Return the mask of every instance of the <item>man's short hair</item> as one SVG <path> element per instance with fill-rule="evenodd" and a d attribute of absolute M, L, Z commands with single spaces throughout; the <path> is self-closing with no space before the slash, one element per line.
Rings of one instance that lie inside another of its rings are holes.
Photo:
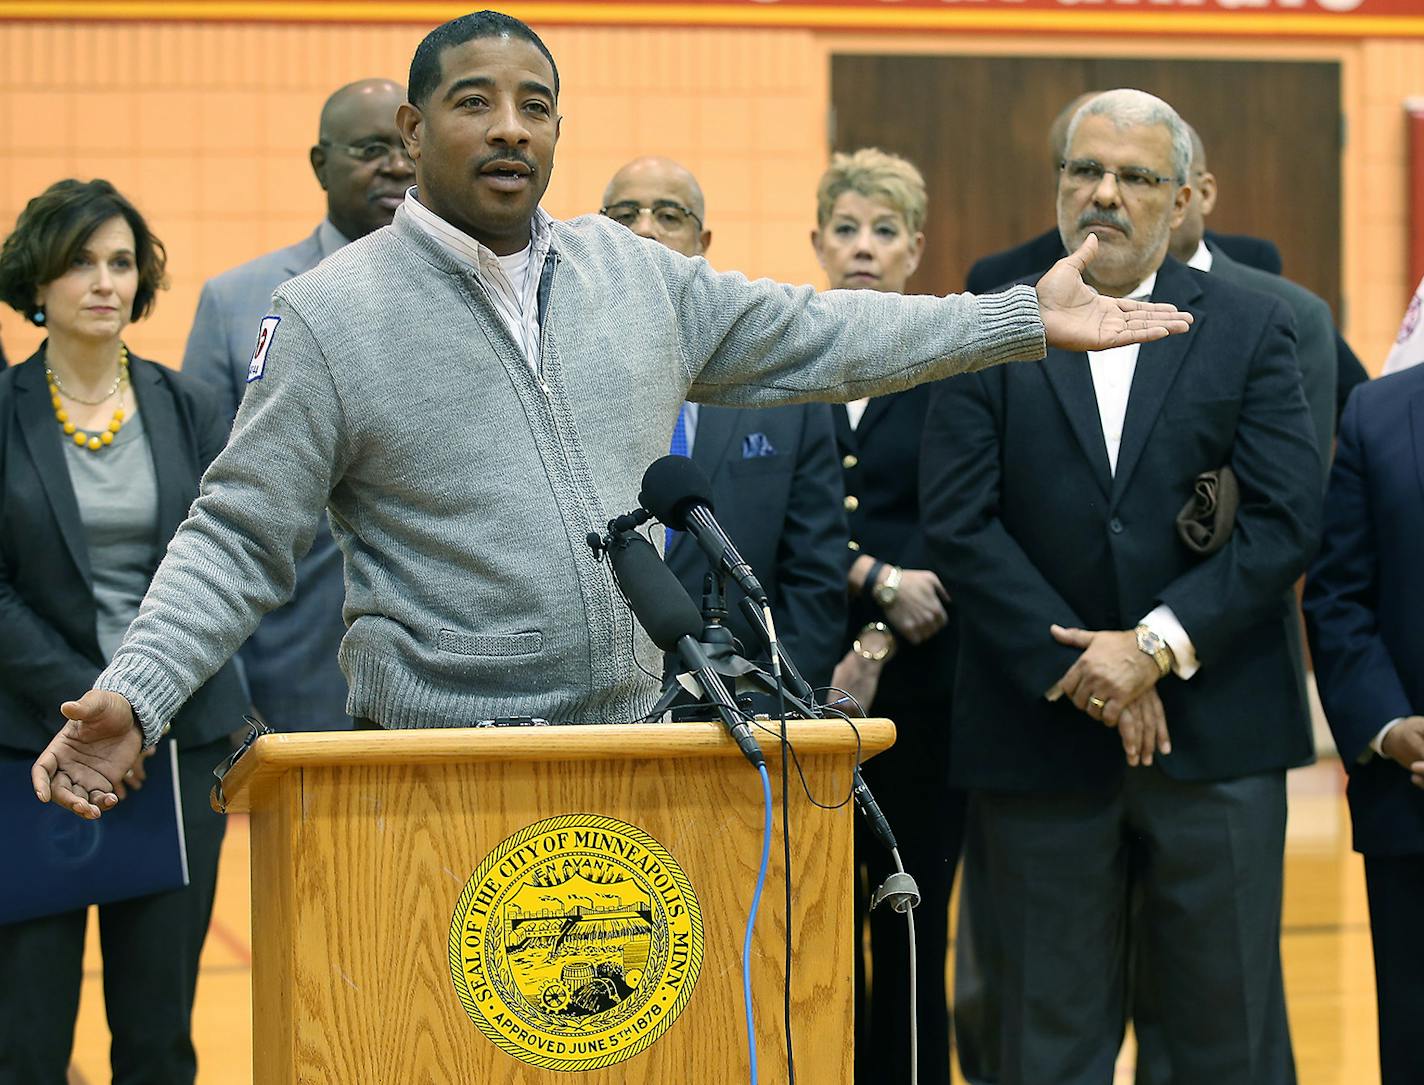
<path fill-rule="evenodd" d="M 1079 108 L 1068 128 L 1065 148 L 1070 148 L 1079 125 L 1088 116 L 1106 116 L 1119 127 L 1132 126 L 1162 126 L 1168 128 L 1172 144 L 1172 167 L 1178 185 L 1186 184 L 1190 173 L 1193 156 L 1190 129 L 1175 110 L 1165 101 L 1144 91 L 1127 88 L 1120 88 L 1099 94 Z"/>
<path fill-rule="evenodd" d="M 54 183 L 28 202 L 0 252 L 0 299 L 35 322 L 39 309 L 36 290 L 66 274 L 98 228 L 115 217 L 123 217 L 134 234 L 138 283 L 130 319 L 139 321 L 152 310 L 157 290 L 166 287 L 166 249 L 137 210 L 108 180 L 98 179 L 84 182 L 69 178 Z"/>
<path fill-rule="evenodd" d="M 413 106 L 421 107 L 439 85 L 441 77 L 441 56 L 445 50 L 474 40 L 502 37 L 524 40 L 534 45 L 548 60 L 553 74 L 553 89 L 556 101 L 559 93 L 559 73 L 552 54 L 532 28 L 520 20 L 493 10 L 484 10 L 465 15 L 445 23 L 431 31 L 419 44 L 412 59 L 408 81 L 408 100 Z"/>
<path fill-rule="evenodd" d="M 922 231 L 927 215 L 927 198 L 924 180 L 918 169 L 905 158 L 873 148 L 863 148 L 850 153 L 836 153 L 820 181 L 817 192 L 817 223 L 819 227 L 826 227 L 837 199 L 846 192 L 853 192 L 867 198 L 882 199 L 900 212 L 911 234 Z"/>

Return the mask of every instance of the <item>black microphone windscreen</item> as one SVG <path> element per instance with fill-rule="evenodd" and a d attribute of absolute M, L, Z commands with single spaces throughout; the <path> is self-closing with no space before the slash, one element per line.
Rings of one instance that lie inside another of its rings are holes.
<path fill-rule="evenodd" d="M 677 530 L 686 530 L 686 512 L 689 506 L 700 503 L 713 509 L 711 484 L 705 473 L 693 460 L 686 456 L 668 455 L 653 462 L 645 472 L 639 497 L 640 504 L 655 515 L 662 523 Z"/>
<path fill-rule="evenodd" d="M 641 537 L 635 536 L 624 546 L 614 546 L 609 553 L 614 575 L 635 616 L 657 646 L 665 652 L 675 652 L 679 640 L 686 634 L 698 639 L 702 628 L 701 615 L 682 585 L 662 560 L 653 546 Z"/>

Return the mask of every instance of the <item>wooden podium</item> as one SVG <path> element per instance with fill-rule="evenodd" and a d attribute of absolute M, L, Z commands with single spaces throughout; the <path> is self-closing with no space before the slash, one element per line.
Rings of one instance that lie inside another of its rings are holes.
<path fill-rule="evenodd" d="M 701 723 L 266 735 L 231 770 L 222 785 L 227 810 L 251 812 L 254 1069 L 255 1085 L 400 1085 L 404 1083 L 667 1085 L 748 1081 L 741 957 L 745 924 L 759 864 L 764 812 L 761 780 L 719 725 Z M 852 803 L 830 812 L 809 802 L 793 765 L 790 777 L 794 931 L 793 1024 L 798 1079 L 822 1085 L 849 1083 L 852 1069 Z M 755 929 L 752 976 L 759 1067 L 764 1081 L 784 1081 L 783 970 L 785 925 L 778 742 L 762 732 L 776 804 L 770 871 Z M 788 731 L 813 795 L 827 805 L 847 798 L 857 735 L 842 721 L 792 721 Z M 895 734 L 888 720 L 857 720 L 862 759 L 888 748 Z"/>

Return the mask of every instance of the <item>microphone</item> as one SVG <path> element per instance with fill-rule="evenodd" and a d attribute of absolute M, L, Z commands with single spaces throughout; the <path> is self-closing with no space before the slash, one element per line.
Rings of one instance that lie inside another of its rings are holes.
<path fill-rule="evenodd" d="M 767 605 L 767 595 L 748 564 L 715 518 L 711 496 L 711 485 L 704 472 L 688 457 L 668 455 L 653 462 L 643 476 L 639 502 L 668 527 L 686 532 L 694 537 L 715 568 L 735 580 L 745 594 L 761 605 Z"/>
<path fill-rule="evenodd" d="M 721 720 L 749 762 L 759 768 L 765 765 L 765 756 L 749 724 L 736 707 L 731 693 L 722 678 L 714 669 L 698 639 L 702 626 L 701 615 L 684 588 L 658 555 L 654 547 L 640 536 L 625 534 L 616 537 L 608 552 L 614 575 L 635 616 L 657 646 L 665 652 L 674 653 L 694 676 L 715 708 Z"/>

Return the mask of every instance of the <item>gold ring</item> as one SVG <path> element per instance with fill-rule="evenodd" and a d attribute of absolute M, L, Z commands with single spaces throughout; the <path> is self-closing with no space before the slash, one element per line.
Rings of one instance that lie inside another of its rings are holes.
<path fill-rule="evenodd" d="M 1104 708 L 1106 703 L 1104 699 L 1094 695 L 1089 697 L 1088 704 L 1093 707 L 1100 710 Z"/>

